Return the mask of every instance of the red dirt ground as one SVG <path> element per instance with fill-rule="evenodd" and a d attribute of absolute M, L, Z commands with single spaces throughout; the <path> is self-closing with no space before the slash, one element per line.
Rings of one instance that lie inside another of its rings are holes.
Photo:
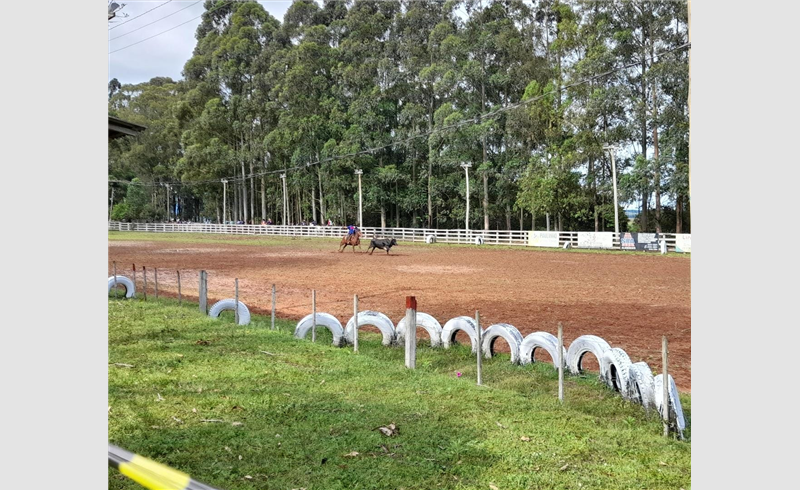
<path fill-rule="evenodd" d="M 669 342 L 669 370 L 681 392 L 691 393 L 691 310 L 690 257 L 649 254 L 596 253 L 522 248 L 470 247 L 400 243 L 389 255 L 379 249 L 371 255 L 337 251 L 338 239 L 297 239 L 297 243 L 262 246 L 234 244 L 239 237 L 230 237 L 234 243 L 192 243 L 109 240 L 109 276 L 115 260 L 118 273 L 130 277 L 132 264 L 137 266 L 137 292 L 142 288 L 141 265 L 148 269 L 148 294 L 153 295 L 153 268 L 159 268 L 159 294 L 177 295 L 176 269 L 181 269 L 182 295 L 197 302 L 198 270 L 208 270 L 209 306 L 216 300 L 234 296 L 234 277 L 239 279 L 239 298 L 255 313 L 270 313 L 272 283 L 277 285 L 277 317 L 298 320 L 311 312 L 311 289 L 317 290 L 317 311 L 333 314 L 344 324 L 353 314 L 353 294 L 359 294 L 359 309 L 381 311 L 396 323 L 405 315 L 405 296 L 416 295 L 419 311 L 433 315 L 442 325 L 451 318 L 462 315 L 473 316 L 480 309 L 482 326 L 500 322 L 513 324 L 524 336 L 535 331 L 546 331 L 556 335 L 558 322 L 563 323 L 565 347 L 579 335 L 592 334 L 603 338 L 613 347 L 624 348 L 633 362 L 646 361 L 656 372 L 661 370 L 661 338 L 666 335 Z M 596 359 L 587 355 L 586 369 L 596 371 Z M 500 339 L 498 351 L 508 347 Z"/>

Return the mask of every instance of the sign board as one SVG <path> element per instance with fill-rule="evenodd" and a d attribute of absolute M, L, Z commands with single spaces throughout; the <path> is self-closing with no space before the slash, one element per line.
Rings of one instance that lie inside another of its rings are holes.
<path fill-rule="evenodd" d="M 660 236 L 656 233 L 632 233 L 626 232 L 621 235 L 620 242 L 620 246 L 621 250 L 625 250 L 632 251 L 636 250 L 643 251 L 660 251 Z"/>
<path fill-rule="evenodd" d="M 548 247 L 559 247 L 559 232 L 537 231 L 531 231 L 529 234 L 528 246 Z"/>
<path fill-rule="evenodd" d="M 578 248 L 592 248 L 613 249 L 613 232 L 578 232 Z"/>
<path fill-rule="evenodd" d="M 681 253 L 691 253 L 691 234 L 676 234 L 675 251 Z"/>

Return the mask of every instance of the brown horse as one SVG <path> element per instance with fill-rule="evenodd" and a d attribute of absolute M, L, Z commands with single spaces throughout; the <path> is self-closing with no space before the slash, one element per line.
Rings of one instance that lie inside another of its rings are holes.
<path fill-rule="evenodd" d="M 340 243 L 340 247 L 339 252 L 343 252 L 344 249 L 349 245 L 353 247 L 353 251 L 355 254 L 355 247 L 358 246 L 360 251 L 362 251 L 360 243 L 361 233 L 360 231 L 356 231 L 353 235 L 347 235 L 343 237 Z"/>

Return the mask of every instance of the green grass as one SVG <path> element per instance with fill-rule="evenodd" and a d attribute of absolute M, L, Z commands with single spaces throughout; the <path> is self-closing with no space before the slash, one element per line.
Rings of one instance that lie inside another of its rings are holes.
<path fill-rule="evenodd" d="M 331 247 L 339 247 L 340 238 L 296 237 L 266 236 L 257 238 L 252 236 L 240 235 L 207 234 L 193 233 L 164 233 L 108 231 L 108 241 L 144 241 L 186 243 L 231 244 L 257 246 L 282 246 L 303 247 L 317 249 L 322 246 Z M 535 251 L 557 253 L 619 254 L 628 255 L 641 255 L 662 256 L 658 253 L 651 252 L 592 249 L 569 249 L 542 247 L 531 247 L 507 245 L 485 245 L 481 247 L 470 244 L 451 244 L 441 243 L 427 244 L 416 242 L 401 242 L 403 247 L 440 248 L 481 248 L 495 250 Z M 691 254 L 669 252 L 663 256 L 668 257 L 679 257 L 690 258 Z M 362 240 L 362 249 L 365 250 L 369 244 L 368 240 Z"/>
<path fill-rule="evenodd" d="M 476 387 L 474 357 L 464 345 L 448 350 L 433 349 L 423 342 L 418 347 L 417 370 L 404 369 L 404 349 L 382 347 L 378 333 L 366 331 L 360 336 L 360 352 L 331 346 L 328 330 L 319 329 L 317 343 L 293 338 L 294 323 L 278 320 L 279 331 L 270 331 L 270 318 L 255 315 L 247 327 L 234 326 L 232 315 L 216 320 L 202 315 L 195 305 L 168 300 L 111 300 L 109 304 L 109 442 L 185 472 L 197 480 L 222 489 L 455 489 L 600 488 L 690 489 L 691 476 L 691 443 L 663 437 L 659 418 L 624 400 L 598 382 L 596 376 L 566 377 L 564 404 L 557 402 L 557 374 L 551 365 L 512 366 L 506 354 L 484 362 L 484 386 Z M 141 488 L 137 484 L 109 468 L 109 489 Z M 399 433 L 390 438 L 375 429 L 394 423 Z M 681 398 L 688 422 L 691 414 L 690 397 Z"/>

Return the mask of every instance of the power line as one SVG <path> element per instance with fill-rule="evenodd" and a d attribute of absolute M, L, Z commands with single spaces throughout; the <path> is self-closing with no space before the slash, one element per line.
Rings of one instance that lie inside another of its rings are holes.
<path fill-rule="evenodd" d="M 407 143 L 418 138 L 424 137 L 458 128 L 467 124 L 476 124 L 480 121 L 493 118 L 508 111 L 513 110 L 556 93 L 554 90 L 513 104 L 506 105 L 494 110 L 445 126 L 412 135 L 404 139 L 395 141 L 384 145 L 370 148 L 346 154 L 334 156 L 301 165 L 275 170 L 253 173 L 243 176 L 230 177 L 184 182 L 169 182 L 169 185 L 182 185 L 186 186 L 216 183 L 220 183 L 224 180 L 231 182 L 243 181 L 251 178 L 297 170 L 339 160 L 366 154 L 371 154 L 377 151 Z M 630 68 L 639 66 L 641 62 L 635 61 L 593 76 L 563 86 L 562 90 L 574 87 L 615 73 Z M 673 48 L 657 53 L 650 59 L 652 63 L 656 62 L 657 57 L 686 48 L 691 48 L 691 43 L 688 42 Z M 133 185 L 150 186 L 160 186 L 164 183 L 138 183 Z M 132 182 L 119 180 L 107 180 L 111 183 L 133 184 Z"/>
<path fill-rule="evenodd" d="M 125 33 L 109 40 L 112 41 L 118 39 L 132 33 L 165 19 L 182 11 L 192 7 L 201 2 L 203 0 L 200 0 L 188 6 L 178 10 L 156 20 Z"/>
<path fill-rule="evenodd" d="M 114 29 L 131 21 L 146 14 L 171 2 L 173 0 L 167 0 L 167 2 L 165 2 L 149 10 L 145 11 L 145 12 L 126 21 L 118 24 L 110 28 L 109 31 Z"/>
<path fill-rule="evenodd" d="M 121 48 L 108 52 L 111 54 L 128 48 L 137 44 L 141 43 L 177 28 L 188 23 L 193 21 L 203 16 L 204 14 L 212 12 L 218 9 L 240 0 L 230 0 L 222 4 L 208 10 L 202 14 L 187 21 L 177 25 L 171 28 L 149 37 Z"/>

